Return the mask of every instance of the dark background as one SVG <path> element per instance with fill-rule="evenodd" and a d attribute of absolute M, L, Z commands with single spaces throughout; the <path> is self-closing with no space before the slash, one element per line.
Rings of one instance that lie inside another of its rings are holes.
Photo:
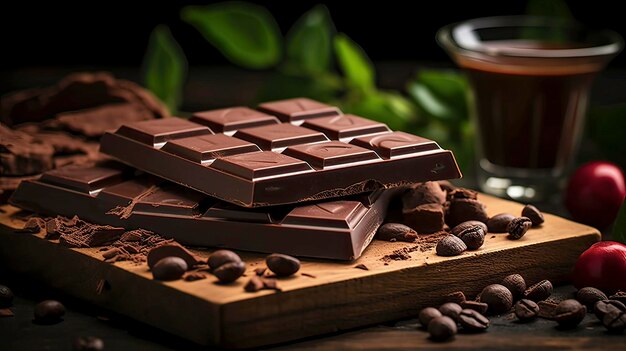
<path fill-rule="evenodd" d="M 131 7 L 133 2 L 84 1 L 72 5 L 55 2 L 36 4 L 28 2 L 16 2 L 2 9 L 2 71 L 8 71 L 30 67 L 71 66 L 108 69 L 121 66 L 138 67 L 141 63 L 150 32 L 158 23 L 168 24 L 187 55 L 190 65 L 204 65 L 223 64 L 227 62 L 196 30 L 179 19 L 180 8 L 185 4 L 208 4 L 208 1 L 162 2 Z M 478 2 L 474 1 L 385 1 L 354 2 L 328 2 L 327 4 L 338 31 L 344 32 L 361 45 L 374 61 L 406 60 L 415 61 L 447 61 L 446 55 L 435 43 L 434 36 L 438 28 L 451 22 L 482 16 L 524 14 L 527 1 Z M 576 19 L 595 27 L 610 28 L 626 34 L 626 23 L 623 13 L 617 9 L 619 2 L 603 0 L 599 1 L 567 2 Z M 319 2 L 315 1 L 258 1 L 273 13 L 284 33 L 306 11 Z M 625 54 L 613 61 L 612 66 L 626 66 Z"/>

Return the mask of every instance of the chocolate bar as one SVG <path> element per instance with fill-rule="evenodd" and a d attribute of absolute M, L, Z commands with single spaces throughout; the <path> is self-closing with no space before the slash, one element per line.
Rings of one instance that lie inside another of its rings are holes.
<path fill-rule="evenodd" d="M 189 120 L 170 118 L 128 124 L 121 127 L 114 133 L 106 133 L 101 140 L 101 151 L 129 165 L 233 204 L 245 207 L 259 207 L 333 198 L 370 191 L 383 187 L 389 188 L 417 182 L 457 178 L 461 176 L 452 152 L 440 148 L 434 141 L 406 133 L 391 131 L 385 124 L 354 115 L 342 114 L 338 108 L 307 99 L 299 98 L 261 104 L 258 110 L 239 107 L 195 113 Z"/>
<path fill-rule="evenodd" d="M 141 228 L 150 230 L 188 245 L 218 247 L 271 253 L 277 252 L 299 256 L 345 260 L 357 259 L 370 242 L 385 216 L 390 198 L 401 189 L 379 190 L 342 199 L 308 204 L 281 206 L 264 209 L 245 209 L 216 199 L 147 174 L 134 175 L 132 170 L 116 163 L 89 167 L 72 166 L 45 172 L 40 179 L 23 181 L 10 198 L 10 203 L 25 209 L 51 215 L 77 216 L 91 222 L 130 229 Z"/>

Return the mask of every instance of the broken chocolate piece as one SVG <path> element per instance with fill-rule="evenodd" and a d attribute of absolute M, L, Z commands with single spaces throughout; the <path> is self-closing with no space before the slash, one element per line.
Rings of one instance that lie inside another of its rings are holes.
<path fill-rule="evenodd" d="M 403 209 L 403 213 L 404 223 L 413 229 L 418 233 L 422 234 L 427 233 L 434 233 L 442 230 L 444 226 L 444 211 L 442 206 L 438 204 L 424 204 L 411 209 Z"/>

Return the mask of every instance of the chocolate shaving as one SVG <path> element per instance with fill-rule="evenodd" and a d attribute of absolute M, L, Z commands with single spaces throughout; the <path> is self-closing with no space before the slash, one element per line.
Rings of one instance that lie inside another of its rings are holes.
<path fill-rule="evenodd" d="M 152 185 L 144 191 L 138 195 L 133 198 L 127 206 L 117 206 L 106 213 L 111 214 L 119 216 L 122 219 L 127 219 L 131 215 L 134 208 L 136 204 L 140 202 L 145 198 L 153 194 L 158 190 L 159 190 L 159 186 L 155 185 Z"/>
<path fill-rule="evenodd" d="M 362 264 L 358 264 L 355 266 L 353 267 L 355 268 L 363 270 L 369 270 L 369 269 L 366 265 L 361 263 Z"/>
<path fill-rule="evenodd" d="M 125 229 L 106 225 L 99 225 L 89 224 L 79 228 L 76 230 L 62 233 L 59 239 L 60 244 L 70 247 L 76 247 L 80 248 L 101 246 L 116 241 L 124 233 Z"/>
<path fill-rule="evenodd" d="M 302 272 L 301 275 L 304 276 L 312 278 L 316 278 L 318 277 L 314 275 L 309 273 Z"/>

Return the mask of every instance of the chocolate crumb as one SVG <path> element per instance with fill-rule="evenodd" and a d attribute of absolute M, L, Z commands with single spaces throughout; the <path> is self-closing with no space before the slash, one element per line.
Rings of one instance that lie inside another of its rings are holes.
<path fill-rule="evenodd" d="M 251 277 L 244 287 L 245 292 L 256 292 L 260 290 L 267 289 L 272 290 L 281 291 L 277 283 L 276 279 L 272 279 L 264 277 L 256 276 L 256 275 Z"/>
<path fill-rule="evenodd" d="M 266 267 L 258 267 L 260 268 L 255 268 L 254 271 L 255 275 L 259 276 L 263 276 L 265 273 L 267 269 Z"/>
<path fill-rule="evenodd" d="M 353 267 L 355 268 L 365 270 L 369 270 L 369 268 L 364 264 L 359 264 Z"/>
<path fill-rule="evenodd" d="M 312 278 L 316 278 L 318 277 L 314 275 L 309 273 L 302 272 L 301 274 L 302 276 L 306 276 Z"/>
<path fill-rule="evenodd" d="M 207 275 L 201 272 L 195 271 L 197 272 L 190 272 L 184 275 L 183 279 L 186 281 L 190 282 L 199 280 L 206 279 L 207 277 Z"/>
<path fill-rule="evenodd" d="M 496 237 L 497 236 L 493 235 L 490 237 L 491 239 L 496 238 Z"/>

